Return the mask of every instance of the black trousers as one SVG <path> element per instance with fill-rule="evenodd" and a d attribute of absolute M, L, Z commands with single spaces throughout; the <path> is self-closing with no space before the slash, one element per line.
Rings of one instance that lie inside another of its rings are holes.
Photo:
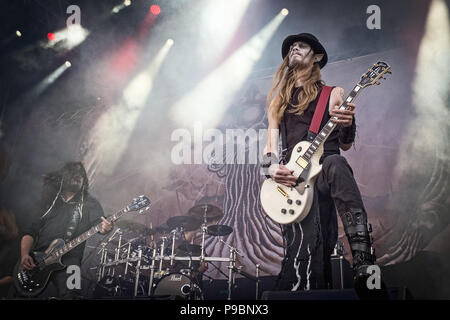
<path fill-rule="evenodd" d="M 283 226 L 283 234 L 285 246 L 285 256 L 275 289 L 280 290 L 291 290 L 322 289 L 331 287 L 331 265 L 330 258 L 337 241 L 338 233 L 338 227 L 336 209 L 340 216 L 351 208 L 359 208 L 364 209 L 362 198 L 353 175 L 353 171 L 345 158 L 337 153 L 322 157 L 322 170 L 316 181 L 315 188 L 314 201 L 309 214 L 301 223 Z"/>

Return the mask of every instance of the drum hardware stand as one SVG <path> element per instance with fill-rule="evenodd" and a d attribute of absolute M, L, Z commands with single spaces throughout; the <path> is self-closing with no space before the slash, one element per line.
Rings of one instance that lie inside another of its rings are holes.
<path fill-rule="evenodd" d="M 256 264 L 256 286 L 255 284 L 256 290 L 256 295 L 255 300 L 259 300 L 259 281 L 260 283 L 259 277 L 260 265 L 258 264 Z"/>
<path fill-rule="evenodd" d="M 137 295 L 139 283 L 140 272 L 142 253 L 142 248 L 140 244 L 138 247 L 138 260 L 136 268 L 136 276 L 134 292 L 134 296 L 136 297 Z"/>
<path fill-rule="evenodd" d="M 202 263 L 204 261 L 205 255 L 205 249 L 204 251 L 205 245 L 205 237 L 207 229 L 206 223 L 203 223 L 202 226 L 202 236 L 201 251 L 200 262 Z M 206 212 L 205 210 L 205 214 L 206 216 Z M 206 222 L 206 217 L 205 220 Z"/>
<path fill-rule="evenodd" d="M 178 232 L 178 228 L 171 231 L 172 234 L 173 232 L 171 248 L 170 265 L 172 268 L 173 264 L 175 255 L 175 251 L 176 233 Z M 183 236 L 184 234 L 184 228 L 182 227 L 180 227 L 180 231 Z"/>
<path fill-rule="evenodd" d="M 154 277 L 155 267 L 155 262 L 157 250 L 156 244 L 154 248 L 153 247 L 152 263 L 150 267 L 150 273 L 149 286 L 147 295 L 150 296 L 152 295 L 152 290 Z"/>
<path fill-rule="evenodd" d="M 229 269 L 228 274 L 228 295 L 227 300 L 231 300 L 231 293 L 235 280 L 234 276 L 235 272 L 234 273 L 235 268 L 234 266 L 236 259 L 236 253 L 242 256 L 242 255 L 238 250 L 238 249 L 229 245 L 221 239 L 220 240 L 220 241 L 229 247 L 230 253 L 230 262 L 228 268 Z"/>
<path fill-rule="evenodd" d="M 125 264 L 124 277 L 125 279 L 128 271 L 128 266 L 129 260 L 131 249 L 131 242 L 129 242 L 128 245 L 126 261 Z"/>
<path fill-rule="evenodd" d="M 100 282 L 101 280 L 104 276 L 106 259 L 107 259 L 107 251 L 106 247 L 107 243 L 106 242 L 102 242 L 104 243 L 101 243 L 102 248 L 100 249 L 99 254 L 101 254 L 99 267 L 98 274 L 97 282 Z"/>
<path fill-rule="evenodd" d="M 160 259 L 161 257 L 160 261 L 159 270 L 160 274 L 162 272 L 163 262 L 164 260 L 163 259 L 165 247 L 165 243 L 167 239 L 166 237 L 163 237 L 161 238 L 162 240 L 160 254 Z"/>

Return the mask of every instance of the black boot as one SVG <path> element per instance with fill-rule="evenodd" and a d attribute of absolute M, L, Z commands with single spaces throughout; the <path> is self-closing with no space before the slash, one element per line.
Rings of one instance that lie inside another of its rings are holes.
<path fill-rule="evenodd" d="M 356 291 L 361 299 L 383 299 L 387 298 L 384 284 L 381 281 L 381 290 L 375 289 L 370 290 L 367 285 L 367 280 L 371 274 L 367 271 L 368 267 L 375 264 L 376 259 L 372 245 L 372 240 L 369 234 L 372 232 L 371 227 L 367 222 L 367 215 L 363 208 L 349 208 L 341 217 L 345 232 L 349 242 L 352 254 L 353 260 L 354 283 Z"/>

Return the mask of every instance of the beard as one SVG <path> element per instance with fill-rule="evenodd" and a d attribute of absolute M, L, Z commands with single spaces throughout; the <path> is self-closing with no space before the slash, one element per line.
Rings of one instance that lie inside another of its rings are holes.
<path fill-rule="evenodd" d="M 304 60 L 298 61 L 298 59 L 292 67 L 295 79 L 302 79 L 304 80 L 309 79 L 312 73 L 313 68 L 314 64 L 313 65 L 313 60 L 308 61 L 310 62 L 305 62 Z"/>
<path fill-rule="evenodd" d="M 82 187 L 83 186 L 75 182 L 68 182 L 64 184 L 63 190 L 66 191 L 76 193 L 78 193 L 81 189 Z"/>

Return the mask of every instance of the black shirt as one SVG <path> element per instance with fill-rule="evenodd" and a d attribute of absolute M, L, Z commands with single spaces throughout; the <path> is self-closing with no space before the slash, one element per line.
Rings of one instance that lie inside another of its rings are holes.
<path fill-rule="evenodd" d="M 44 218 L 40 218 L 43 214 L 42 212 L 37 219 L 27 228 L 23 229 L 23 235 L 29 235 L 33 237 L 34 241 L 33 251 L 42 251 L 46 249 L 55 238 L 65 239 L 69 224 L 72 219 L 74 210 L 78 202 L 77 201 L 66 203 L 59 196 L 53 207 Z M 93 226 L 101 222 L 101 218 L 103 215 L 103 210 L 99 202 L 93 196 L 88 195 L 84 197 L 82 209 L 82 214 L 81 219 L 73 233 L 68 239 L 73 239 L 88 230 Z M 82 244 L 70 251 L 65 256 L 77 257 L 81 260 L 85 246 L 85 243 Z"/>
<path fill-rule="evenodd" d="M 304 87 L 298 87 L 293 90 L 293 94 L 291 98 L 291 103 L 287 106 L 283 116 L 283 121 L 285 121 L 286 131 L 286 143 L 287 149 L 286 156 L 286 160 L 289 161 L 293 149 L 298 142 L 305 140 L 307 140 L 307 136 L 322 89 L 320 89 L 316 97 L 308 106 L 301 115 L 290 112 L 294 109 L 293 105 L 298 105 L 298 94 Z M 329 136 L 324 145 L 324 153 L 322 159 L 331 154 L 340 154 L 339 143 L 339 131 L 341 126 L 339 124 Z M 319 131 L 321 130 L 331 117 L 329 113 L 329 103 L 330 99 L 329 97 Z M 353 120 L 353 126 L 356 124 Z"/>

